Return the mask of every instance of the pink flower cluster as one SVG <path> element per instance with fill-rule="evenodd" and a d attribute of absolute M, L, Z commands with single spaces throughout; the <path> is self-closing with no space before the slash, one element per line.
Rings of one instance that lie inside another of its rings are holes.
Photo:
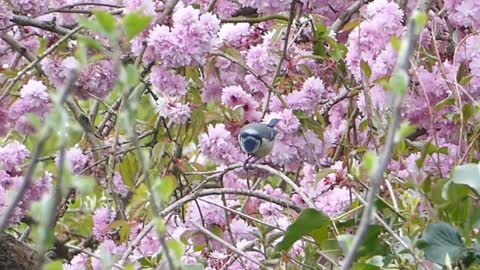
<path fill-rule="evenodd" d="M 152 48 L 155 59 L 161 62 L 164 67 L 180 67 L 195 64 L 205 64 L 205 55 L 213 49 L 217 42 L 217 34 L 220 28 L 220 22 L 216 16 L 210 13 L 202 14 L 191 6 L 177 8 L 173 15 L 173 26 L 170 28 L 164 25 L 157 25 L 150 31 L 148 39 L 148 45 Z"/>
<path fill-rule="evenodd" d="M 101 99 L 105 99 L 108 95 L 113 89 L 115 85 L 117 77 L 116 69 L 114 70 L 115 67 L 111 60 L 104 59 L 90 64 L 85 68 L 79 78 L 75 83 L 76 89 L 75 93 L 78 97 L 82 99 L 87 99 L 93 97 Z"/>
<path fill-rule="evenodd" d="M 445 0 L 445 7 L 448 13 L 448 18 L 450 22 L 457 26 L 462 27 L 473 27 L 477 28 L 480 27 L 480 19 L 477 15 L 480 11 L 480 3 L 475 0 Z"/>
<path fill-rule="evenodd" d="M 9 108 L 8 117 L 11 124 L 20 132 L 25 134 L 34 132 L 36 130 L 27 117 L 29 113 L 34 114 L 42 119 L 44 119 L 50 110 L 50 101 L 46 86 L 40 81 L 31 79 L 20 89 L 20 98 L 15 101 Z"/>
<path fill-rule="evenodd" d="M 236 1 L 232 0 L 218 0 L 213 7 L 213 12 L 221 16 L 222 17 L 230 17 L 236 12 L 239 7 L 238 3 Z M 198 4 L 203 12 L 206 8 L 210 5 L 211 1 L 207 0 L 183 0 L 186 6 L 187 5 Z"/>
<path fill-rule="evenodd" d="M 146 15 L 151 16 L 155 16 L 156 14 L 155 7 L 155 3 L 151 0 L 124 0 L 123 3 L 125 6 L 125 11 L 126 13 L 137 12 L 141 12 Z"/>
<path fill-rule="evenodd" d="M 24 15 L 36 16 L 41 15 L 47 11 L 48 9 L 49 0 L 12 0 L 12 3 L 15 9 L 15 10 Z"/>
<path fill-rule="evenodd" d="M 221 100 L 223 105 L 232 109 L 236 109 L 238 107 L 242 108 L 244 115 L 244 119 L 250 122 L 254 122 L 259 120 L 262 114 L 257 110 L 259 107 L 259 103 L 253 99 L 251 95 L 247 93 L 239 86 L 230 86 L 224 88 L 222 92 Z"/>
<path fill-rule="evenodd" d="M 227 130 L 224 124 L 216 124 L 215 126 L 211 125 L 208 126 L 208 133 L 200 135 L 199 142 L 199 147 L 202 154 L 219 164 L 227 165 L 245 160 L 246 156 L 241 151 L 238 145 L 236 137 L 232 136 L 231 132 Z"/>
<path fill-rule="evenodd" d="M 304 83 L 301 91 L 296 91 L 286 96 L 286 100 L 290 108 L 297 110 L 306 112 L 312 114 L 317 108 L 317 103 L 322 99 L 322 95 L 325 91 L 323 81 L 318 78 L 314 77 L 309 77 Z"/>
<path fill-rule="evenodd" d="M 0 29 L 5 27 L 9 25 L 12 14 L 3 1 L 1 2 L 0 3 Z"/>
<path fill-rule="evenodd" d="M 156 66 L 152 68 L 150 80 L 156 92 L 162 94 L 175 97 L 176 96 L 184 96 L 187 92 L 187 88 L 188 84 L 186 80 L 183 76 L 176 74 L 173 70 L 169 70 L 160 66 Z"/>
<path fill-rule="evenodd" d="M 350 33 L 347 43 L 348 51 L 346 59 L 346 63 L 354 77 L 359 81 L 362 79 L 361 62 L 364 61 L 369 65 L 372 71 L 372 79 L 376 79 L 381 76 L 386 75 L 389 70 L 391 71 L 395 63 L 395 59 L 393 50 L 389 44 L 392 37 L 399 37 L 404 30 L 403 21 L 403 13 L 399 6 L 394 2 L 390 2 L 386 0 L 376 0 L 367 5 L 363 13 L 365 20 Z"/>
<path fill-rule="evenodd" d="M 16 141 L 14 141 L 0 148 L 0 217 L 9 205 L 9 199 L 17 190 L 22 184 L 24 180 L 24 175 L 23 166 L 30 154 L 29 150 L 22 144 Z M 16 206 L 13 213 L 10 217 L 10 224 L 15 224 L 19 222 L 29 209 L 32 203 L 41 199 L 43 195 L 49 192 L 52 188 L 52 174 L 48 172 L 45 172 L 43 177 L 37 180 L 33 180 L 33 183 L 27 191 L 21 202 Z"/>
<path fill-rule="evenodd" d="M 183 104 L 174 98 L 168 97 L 160 97 L 157 101 L 157 108 L 159 115 L 163 116 L 163 117 L 171 119 L 174 123 L 182 124 L 187 122 L 190 116 L 191 110 L 188 104 Z"/>
<path fill-rule="evenodd" d="M 111 60 L 106 59 L 102 59 L 89 64 L 84 69 L 77 80 L 74 84 L 75 88 L 73 93 L 81 99 L 88 99 L 92 98 L 105 99 L 115 86 L 117 77 L 117 73 Z M 57 57 L 52 57 L 46 59 L 42 64 L 42 68 L 45 73 L 54 87 L 59 88 L 63 85 L 70 71 L 71 70 L 78 67 L 78 63 L 76 59 L 72 57 L 61 59 Z"/>

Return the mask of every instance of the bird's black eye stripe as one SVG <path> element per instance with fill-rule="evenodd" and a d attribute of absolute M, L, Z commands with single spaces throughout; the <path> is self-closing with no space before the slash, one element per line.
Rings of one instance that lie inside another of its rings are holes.
<path fill-rule="evenodd" d="M 241 135 L 240 138 L 242 140 L 246 139 L 247 138 L 253 138 L 260 141 L 263 139 L 260 136 L 252 134 L 243 134 L 245 135 Z"/>

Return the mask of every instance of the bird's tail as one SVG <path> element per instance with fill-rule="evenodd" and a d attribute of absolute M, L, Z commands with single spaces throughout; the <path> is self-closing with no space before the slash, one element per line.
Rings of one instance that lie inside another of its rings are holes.
<path fill-rule="evenodd" d="M 271 119 L 269 123 L 268 122 L 267 126 L 273 128 L 280 122 L 280 119 L 276 118 L 272 118 L 274 119 Z"/>

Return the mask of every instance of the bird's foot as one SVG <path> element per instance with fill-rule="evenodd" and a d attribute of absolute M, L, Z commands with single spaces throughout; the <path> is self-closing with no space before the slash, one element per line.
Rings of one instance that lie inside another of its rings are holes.
<path fill-rule="evenodd" d="M 250 170 L 254 169 L 253 168 L 251 161 L 250 163 L 249 160 L 247 160 L 243 163 L 243 167 L 245 171 Z"/>

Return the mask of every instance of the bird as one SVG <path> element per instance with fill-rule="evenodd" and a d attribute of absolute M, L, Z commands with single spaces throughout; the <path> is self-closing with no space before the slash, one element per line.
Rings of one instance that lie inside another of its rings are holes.
<path fill-rule="evenodd" d="M 274 140 L 278 132 L 275 127 L 281 119 L 273 118 L 268 124 L 260 123 L 251 123 L 246 125 L 242 127 L 238 135 L 238 139 L 240 146 L 243 151 L 249 155 L 249 156 L 245 162 L 245 166 L 249 162 L 251 158 L 255 157 L 256 159 L 251 163 L 253 163 L 266 156 L 272 151 L 274 144 Z"/>

